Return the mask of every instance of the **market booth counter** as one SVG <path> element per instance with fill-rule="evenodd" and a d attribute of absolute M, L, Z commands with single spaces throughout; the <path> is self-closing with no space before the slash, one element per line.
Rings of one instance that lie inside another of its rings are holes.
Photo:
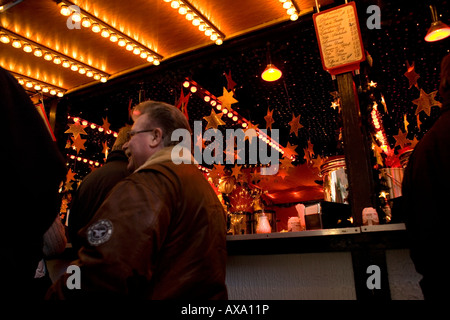
<path fill-rule="evenodd" d="M 409 255 L 408 243 L 405 225 L 395 213 L 387 212 L 385 217 L 378 217 L 376 211 L 366 210 L 362 219 L 363 225 L 358 226 L 354 223 L 349 205 L 346 200 L 348 195 L 345 161 L 333 158 L 322 166 L 323 187 L 322 199 L 295 203 L 275 205 L 262 209 L 257 205 L 253 214 L 242 211 L 230 214 L 230 233 L 227 237 L 228 256 L 227 281 L 230 299 L 249 299 L 350 300 L 354 299 L 363 300 L 369 299 L 390 300 L 418 300 L 423 299 L 419 283 L 421 276 L 416 272 Z M 388 182 L 390 194 L 398 198 L 398 182 Z M 259 221 L 266 214 L 268 229 L 258 229 Z M 317 197 L 317 193 L 313 192 L 312 197 Z M 241 201 L 239 208 L 244 208 Z M 387 201 L 392 205 L 394 201 Z"/>

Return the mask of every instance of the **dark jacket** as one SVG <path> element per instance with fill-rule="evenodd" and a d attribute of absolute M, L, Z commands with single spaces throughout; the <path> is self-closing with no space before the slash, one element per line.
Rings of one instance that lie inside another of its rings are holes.
<path fill-rule="evenodd" d="M 122 150 L 115 150 L 110 153 L 107 159 L 106 164 L 90 173 L 85 177 L 74 195 L 68 219 L 68 227 L 69 237 L 75 252 L 81 247 L 80 240 L 77 235 L 78 231 L 88 223 L 114 186 L 120 181 L 127 177 L 130 173 L 127 169 L 128 160 L 125 154 Z"/>
<path fill-rule="evenodd" d="M 65 298 L 73 295 L 103 297 L 134 297 L 148 299 L 227 299 L 227 292 L 225 281 L 225 274 L 227 257 L 226 246 L 226 217 L 221 204 L 212 188 L 197 167 L 192 164 L 174 164 L 171 160 L 171 148 L 165 148 L 155 154 L 140 168 L 115 187 L 87 226 L 80 231 L 86 241 L 79 252 L 79 260 L 75 262 L 81 267 L 81 290 L 65 290 L 65 278 L 60 279 L 49 291 L 49 297 Z"/>
<path fill-rule="evenodd" d="M 450 109 L 448 104 L 444 104 L 441 115 L 416 146 L 409 160 L 408 166 L 405 170 L 402 187 L 404 216 L 411 243 L 411 257 L 415 264 L 417 271 L 423 275 L 434 275 L 449 283 L 447 272 L 448 251 L 450 247 L 450 240 L 448 232 L 450 210 L 449 206 L 450 192 Z"/>
<path fill-rule="evenodd" d="M 4 69 L 0 68 L 0 111 L 2 122 L 0 129 L 0 135 L 3 139 L 2 144 L 2 155 L 0 159 L 0 165 L 3 170 L 1 180 L 3 186 L 0 199 L 3 208 L 1 212 L 0 250 L 2 256 L 0 264 L 0 272 L 2 279 L 1 287 L 7 298 L 17 298 L 25 302 L 30 296 L 30 288 L 39 261 L 42 257 L 42 239 L 43 235 L 57 217 L 59 206 L 58 189 L 66 174 L 65 162 L 50 134 L 43 120 L 23 88 L 18 84 L 17 80 Z"/>

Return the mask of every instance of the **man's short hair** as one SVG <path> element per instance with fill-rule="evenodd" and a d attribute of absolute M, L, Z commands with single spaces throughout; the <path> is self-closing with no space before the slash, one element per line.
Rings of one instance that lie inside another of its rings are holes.
<path fill-rule="evenodd" d="M 182 112 L 174 106 L 164 102 L 149 100 L 141 103 L 135 106 L 132 113 L 132 117 L 134 121 L 139 117 L 143 116 L 147 116 L 151 123 L 156 126 L 161 128 L 163 132 L 163 138 L 164 146 L 169 146 L 178 144 L 180 141 L 171 141 L 172 132 L 177 129 L 184 129 L 188 130 L 190 134 L 193 134 L 188 121 Z"/>

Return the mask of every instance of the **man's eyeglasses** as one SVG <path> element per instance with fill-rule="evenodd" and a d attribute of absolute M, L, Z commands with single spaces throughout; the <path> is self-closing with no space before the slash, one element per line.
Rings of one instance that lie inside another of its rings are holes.
<path fill-rule="evenodd" d="M 127 138 L 130 139 L 137 134 L 145 132 L 150 132 L 156 130 L 154 129 L 149 129 L 147 130 L 133 131 L 129 131 L 127 134 Z"/>

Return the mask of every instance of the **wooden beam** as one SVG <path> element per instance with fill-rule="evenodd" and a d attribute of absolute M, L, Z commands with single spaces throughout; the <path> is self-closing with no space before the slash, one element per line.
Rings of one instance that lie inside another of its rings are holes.
<path fill-rule="evenodd" d="M 362 127 L 358 100 L 356 88 L 353 79 L 352 72 L 336 75 L 341 104 L 341 108 L 343 123 L 343 137 L 347 174 L 349 185 L 349 202 L 351 206 L 354 223 L 358 226 L 362 226 L 362 210 L 366 207 L 371 207 L 376 208 L 375 204 L 374 185 L 373 174 L 370 161 L 370 149 L 366 135 L 366 130 Z"/>

